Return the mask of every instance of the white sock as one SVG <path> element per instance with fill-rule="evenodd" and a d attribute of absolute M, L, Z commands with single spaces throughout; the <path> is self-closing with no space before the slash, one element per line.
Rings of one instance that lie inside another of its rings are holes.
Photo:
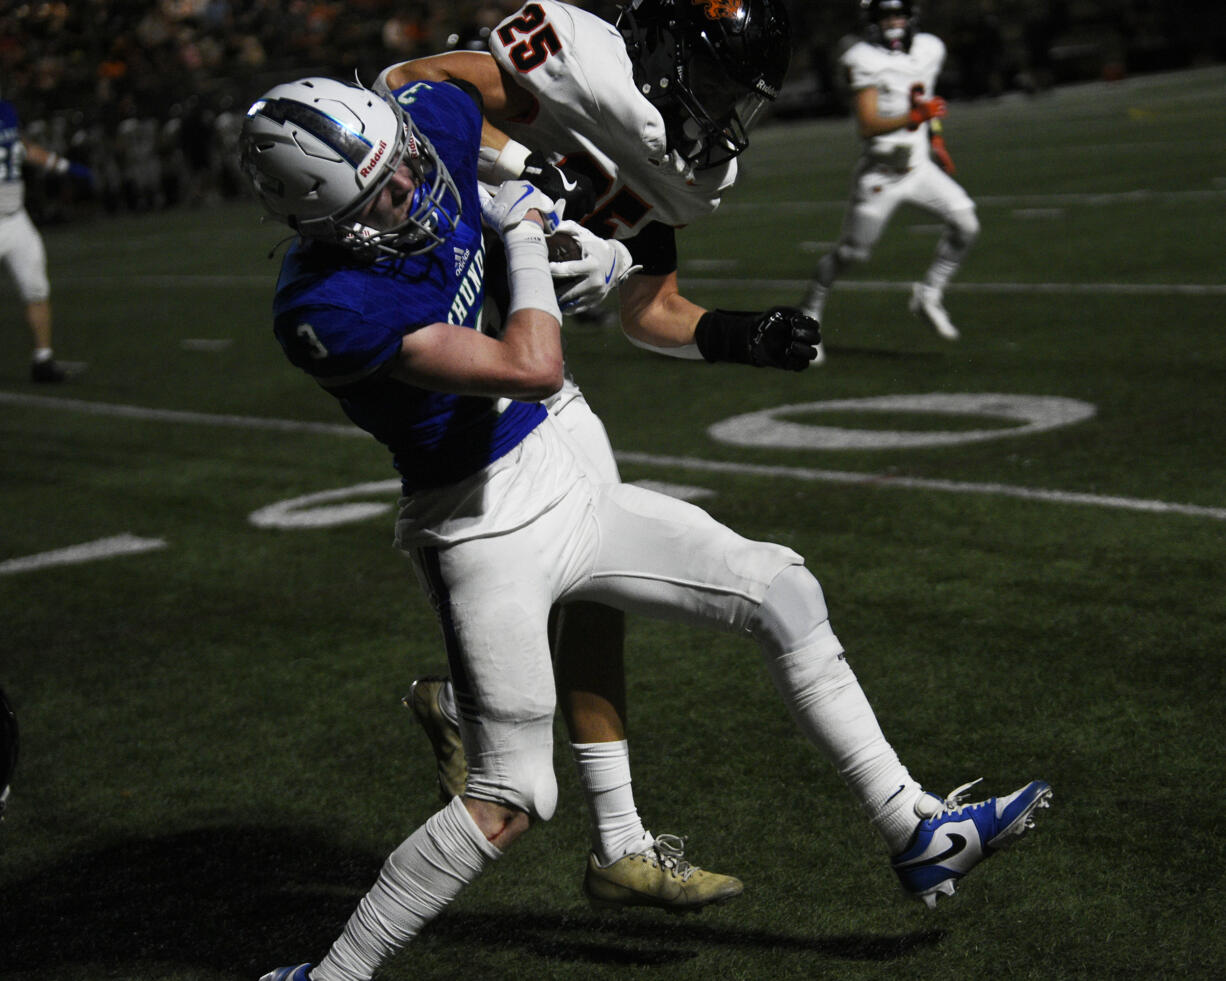
<path fill-rule="evenodd" d="M 36 363 L 40 363 L 52 360 L 53 356 L 53 350 L 49 347 L 39 347 L 34 350 L 32 360 Z"/>
<path fill-rule="evenodd" d="M 946 288 L 963 263 L 970 248 L 970 243 L 966 241 L 957 233 L 947 228 L 938 241 L 934 257 L 923 278 L 923 284 L 942 297 Z"/>
<path fill-rule="evenodd" d="M 886 843 L 891 855 L 904 849 L 919 822 L 913 806 L 922 791 L 888 743 L 830 625 L 821 586 L 808 570 L 799 565 L 790 567 L 774 579 L 750 627 L 762 645 L 770 674 L 802 732 L 829 758 Z"/>
<path fill-rule="evenodd" d="M 633 795 L 627 740 L 613 742 L 570 744 L 588 805 L 592 824 L 591 836 L 598 865 L 606 866 L 627 854 L 640 851 L 650 840 L 638 814 Z"/>
<path fill-rule="evenodd" d="M 311 972 L 312 981 L 368 981 L 382 963 L 411 940 L 502 852 L 487 841 L 458 796 L 415 831 L 386 860 L 377 881 L 361 902 L 323 960 Z"/>

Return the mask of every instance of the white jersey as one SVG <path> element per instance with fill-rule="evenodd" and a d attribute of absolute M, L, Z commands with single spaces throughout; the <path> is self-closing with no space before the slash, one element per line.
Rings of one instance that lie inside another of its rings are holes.
<path fill-rule="evenodd" d="M 947 51 L 944 44 L 937 36 L 927 33 L 916 33 L 908 51 L 893 51 L 862 40 L 850 46 L 840 58 L 851 89 L 857 92 L 870 87 L 877 89 L 879 114 L 885 117 L 897 117 L 909 112 L 912 87 L 920 85 L 925 96 L 931 97 Z M 900 171 L 929 156 L 927 124 L 913 131 L 904 128 L 864 140 L 864 154 L 877 160 L 891 160 Z"/>
<path fill-rule="evenodd" d="M 654 106 L 638 92 L 622 37 L 614 26 L 588 11 L 552 0 L 533 0 L 496 27 L 489 40 L 494 59 L 536 99 L 530 114 L 503 127 L 513 139 L 593 177 L 598 196 L 596 212 L 585 224 L 604 237 L 629 238 L 653 220 L 679 227 L 713 212 L 737 176 L 736 160 L 695 173 L 682 158 L 667 151 L 664 120 Z"/>

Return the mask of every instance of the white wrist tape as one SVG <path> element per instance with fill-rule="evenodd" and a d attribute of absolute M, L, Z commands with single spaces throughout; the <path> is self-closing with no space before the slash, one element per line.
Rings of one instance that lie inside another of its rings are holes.
<path fill-rule="evenodd" d="M 510 301 L 507 313 L 508 318 L 518 310 L 528 308 L 542 310 L 561 323 L 562 318 L 549 268 L 545 234 L 541 227 L 530 221 L 523 221 L 505 233 L 504 242 L 507 257 L 510 289 Z"/>
<path fill-rule="evenodd" d="M 506 145 L 499 151 L 484 146 L 479 149 L 478 172 L 479 179 L 491 183 L 498 183 L 519 178 L 523 172 L 526 161 L 530 153 L 529 149 L 516 141 L 508 139 Z"/>
<path fill-rule="evenodd" d="M 691 343 L 681 346 L 657 346 L 624 333 L 624 335 L 633 346 L 658 354 L 684 360 L 703 360 L 703 356 L 699 350 L 696 343 Z"/>

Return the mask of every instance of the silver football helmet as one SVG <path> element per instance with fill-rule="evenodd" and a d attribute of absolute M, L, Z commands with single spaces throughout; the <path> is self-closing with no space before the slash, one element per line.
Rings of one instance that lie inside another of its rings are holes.
<path fill-rule="evenodd" d="M 450 174 L 430 142 L 396 101 L 355 84 L 317 76 L 275 86 L 248 109 L 240 138 L 242 167 L 267 211 L 305 237 L 335 243 L 369 260 L 419 254 L 435 248 L 457 225 L 461 211 L 460 195 Z M 373 228 L 362 221 L 364 213 L 402 164 L 408 166 L 416 186 L 408 217 L 394 228 Z"/>

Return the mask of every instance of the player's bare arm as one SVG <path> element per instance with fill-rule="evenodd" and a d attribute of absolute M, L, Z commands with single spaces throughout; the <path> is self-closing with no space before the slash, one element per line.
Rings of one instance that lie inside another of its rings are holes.
<path fill-rule="evenodd" d="M 421 388 L 465 395 L 514 398 L 523 401 L 539 401 L 560 390 L 563 381 L 561 344 L 557 321 L 544 311 L 525 309 L 516 312 L 509 320 L 504 338 L 496 340 L 477 331 L 442 323 L 432 324 L 405 335 L 393 377 Z"/>
<path fill-rule="evenodd" d="M 860 136 L 866 139 L 904 129 L 915 129 L 923 122 L 933 119 L 943 118 L 946 114 L 946 101 L 937 95 L 927 99 L 919 92 L 913 91 L 910 111 L 898 116 L 884 116 L 879 112 L 878 90 L 874 87 L 866 87 L 855 92 L 854 104 Z"/>
<path fill-rule="evenodd" d="M 874 86 L 857 90 L 854 97 L 854 105 L 860 136 L 865 139 L 894 132 L 907 127 L 911 121 L 908 115 L 892 116 L 884 116 L 879 112 L 878 91 Z"/>
<path fill-rule="evenodd" d="M 424 57 L 401 63 L 387 72 L 385 78 L 388 88 L 395 90 L 414 81 L 464 81 L 474 86 L 481 94 L 486 121 L 482 134 L 482 144 L 500 150 L 509 138 L 496 126 L 497 122 L 530 111 L 533 97 L 509 78 L 490 54 L 483 52 L 453 51 Z"/>
<path fill-rule="evenodd" d="M 534 306 L 520 306 L 510 313 L 502 337 L 497 339 L 474 330 L 440 322 L 427 325 L 405 335 L 392 376 L 420 388 L 464 395 L 513 398 L 523 401 L 539 401 L 557 392 L 563 384 L 563 357 L 559 319 L 553 313 Z M 531 211 L 523 221 L 541 227 L 545 224 L 541 212 Z"/>
<path fill-rule="evenodd" d="M 680 292 L 676 271 L 663 275 L 636 274 L 624 281 L 619 290 L 621 322 L 623 330 L 629 338 L 655 348 L 678 348 L 693 344 L 695 328 L 706 309 L 685 298 Z"/>

